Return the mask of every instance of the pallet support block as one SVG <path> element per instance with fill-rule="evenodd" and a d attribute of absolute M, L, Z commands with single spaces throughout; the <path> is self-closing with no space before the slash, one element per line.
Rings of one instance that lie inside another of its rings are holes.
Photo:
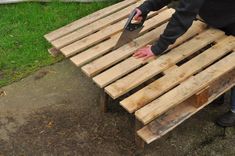
<path fill-rule="evenodd" d="M 199 107 L 195 107 L 195 103 L 197 103 L 197 98 L 193 97 L 191 97 L 186 100 L 180 104 L 170 110 L 141 129 L 137 131 L 137 134 L 148 144 L 160 138 L 172 130 L 183 122 L 202 109 L 210 103 L 229 90 L 234 86 L 235 86 L 235 69 L 231 70 L 233 71 L 227 73 L 222 77 L 211 83 L 209 87 L 204 90 L 197 93 L 199 95 L 206 92 L 208 93 L 208 101 Z"/>
<path fill-rule="evenodd" d="M 49 54 L 51 54 L 51 56 L 56 57 L 60 55 L 61 54 L 60 50 L 59 50 L 54 47 L 53 47 L 49 49 L 48 50 Z"/>
<path fill-rule="evenodd" d="M 208 102 L 209 96 L 209 86 L 199 92 L 194 96 L 195 100 L 194 106 L 197 108 L 201 107 L 201 106 L 207 102 Z"/>
<path fill-rule="evenodd" d="M 110 98 L 107 93 L 105 93 L 103 89 L 101 89 L 100 94 L 100 108 L 101 112 L 106 113 L 108 111 L 108 107 L 110 99 Z"/>

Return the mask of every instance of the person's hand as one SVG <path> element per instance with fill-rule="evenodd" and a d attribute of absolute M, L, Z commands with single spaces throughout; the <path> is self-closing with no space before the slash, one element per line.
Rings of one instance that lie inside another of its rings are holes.
<path fill-rule="evenodd" d="M 136 51 L 133 55 L 133 57 L 138 58 L 143 58 L 143 60 L 146 60 L 150 58 L 155 56 L 151 49 L 151 45 L 149 45 Z"/>
<path fill-rule="evenodd" d="M 137 8 L 136 7 L 136 12 L 137 12 L 133 19 L 137 22 L 138 22 L 138 23 L 142 21 L 143 17 L 141 16 L 142 14 L 141 10 Z"/>

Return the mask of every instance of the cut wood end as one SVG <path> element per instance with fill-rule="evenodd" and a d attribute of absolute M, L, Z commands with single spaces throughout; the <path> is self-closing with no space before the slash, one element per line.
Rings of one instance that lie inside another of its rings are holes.
<path fill-rule="evenodd" d="M 71 58 L 70 59 L 70 60 L 75 66 L 80 67 L 82 65 L 75 60 L 77 59 L 73 57 Z"/>
<path fill-rule="evenodd" d="M 135 109 L 132 109 L 132 107 L 129 107 L 129 105 L 130 103 L 126 100 L 125 99 L 121 101 L 120 104 L 120 105 L 130 113 L 132 113 L 130 114 L 134 113 Z"/>
<path fill-rule="evenodd" d="M 71 52 L 66 50 L 66 47 L 62 48 L 60 50 L 63 55 L 67 58 L 72 56 L 74 54 L 72 53 Z M 60 48 L 58 48 L 55 46 L 58 50 Z"/>
<path fill-rule="evenodd" d="M 51 41 L 51 43 L 55 48 L 60 49 L 61 49 L 61 52 L 63 47 L 59 44 L 61 43 L 57 41 L 59 40 L 55 40 Z"/>
<path fill-rule="evenodd" d="M 46 34 L 45 36 L 44 34 L 44 38 L 49 42 L 53 41 L 52 40 L 49 35 L 50 34 Z"/>
<path fill-rule="evenodd" d="M 88 69 L 87 71 L 87 66 L 83 66 L 81 69 L 88 77 L 92 77 L 92 75 L 89 71 Z"/>
<path fill-rule="evenodd" d="M 118 98 L 118 96 L 114 94 L 116 93 L 113 93 L 114 91 L 112 86 L 108 86 L 106 87 L 105 88 L 105 92 L 108 94 L 114 99 Z"/>
<path fill-rule="evenodd" d="M 86 64 L 87 63 L 89 62 L 87 61 L 85 61 L 80 59 L 80 55 L 77 55 L 70 58 L 70 60 L 78 67 L 80 67 Z"/>
<path fill-rule="evenodd" d="M 103 82 L 99 80 L 99 77 L 95 76 L 97 77 L 94 77 L 92 78 L 95 83 L 101 88 L 104 88 L 105 86 L 105 84 L 101 83 Z"/>
<path fill-rule="evenodd" d="M 136 119 L 137 119 L 144 125 L 148 124 L 150 121 L 145 120 L 143 116 L 144 115 L 140 115 L 142 114 L 138 111 L 136 111 L 135 114 Z"/>
<path fill-rule="evenodd" d="M 154 140 L 155 142 L 155 140 L 160 138 L 160 136 L 155 137 L 157 136 L 153 134 L 148 130 L 147 131 L 146 127 L 143 127 L 143 128 L 139 130 L 136 132 L 138 136 L 148 144 L 152 143 Z"/>
<path fill-rule="evenodd" d="M 50 56 L 56 57 L 62 53 L 57 49 L 53 47 L 53 48 L 48 49 L 48 52 L 52 55 Z"/>

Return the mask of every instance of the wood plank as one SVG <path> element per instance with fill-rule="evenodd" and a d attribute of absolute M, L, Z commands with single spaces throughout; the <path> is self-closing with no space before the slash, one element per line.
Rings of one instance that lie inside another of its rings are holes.
<path fill-rule="evenodd" d="M 163 32 L 166 27 L 167 24 L 163 24 L 155 29 L 139 37 L 128 44 L 125 45 L 119 48 L 96 60 L 82 67 L 82 71 L 90 77 L 95 75 L 99 73 L 118 62 L 126 58 L 131 55 L 138 49 L 159 38 L 160 34 Z M 154 35 L 151 34 L 156 34 L 156 36 Z"/>
<path fill-rule="evenodd" d="M 121 35 L 121 32 L 120 32 L 115 35 L 111 36 L 111 38 L 88 49 L 76 55 L 70 59 L 75 65 L 79 67 L 101 56 L 105 54 L 111 50 L 116 44 Z M 141 34 L 145 33 L 145 30 L 149 30 L 152 26 L 153 25 L 157 27 L 160 23 L 159 22 L 158 23 L 159 19 L 157 19 L 153 22 L 148 22 L 148 20 L 145 22 L 144 27 L 140 33 L 138 34 L 143 35 Z M 157 14 L 167 9 L 167 7 L 166 7 L 155 13 Z"/>
<path fill-rule="evenodd" d="M 49 33 L 44 36 L 49 42 L 50 42 L 57 39 L 74 31 L 85 26 L 94 22 L 117 11 L 122 9 L 138 1 L 139 0 L 125 0 L 123 1 L 118 3 L 100 10 L 93 13 L 84 17 L 69 24 L 56 30 Z"/>
<path fill-rule="evenodd" d="M 124 28 L 124 26 L 126 23 L 127 19 L 123 19 L 125 20 L 120 21 L 117 23 L 106 27 L 100 31 L 96 33 L 90 35 L 67 46 L 61 49 L 61 52 L 67 57 L 75 54 L 90 47 L 99 42 L 109 38 L 113 35 L 119 32 L 121 33 L 117 34 L 119 35 L 122 33 L 120 31 Z M 145 22 L 145 26 L 146 25 L 139 33 L 139 35 L 143 34 L 152 28 L 156 27 L 165 22 L 171 17 L 174 12 L 174 9 L 169 9 L 165 11 Z"/>
<path fill-rule="evenodd" d="M 222 76 L 221 78 L 210 84 L 209 93 L 208 91 L 209 96 L 209 100 L 200 107 L 197 108 L 193 106 L 195 102 L 196 102 L 194 98 L 190 98 L 185 101 L 181 104 L 170 110 L 166 113 L 150 123 L 138 131 L 137 132 L 138 135 L 148 144 L 160 138 L 167 133 L 172 130 L 183 122 L 190 117 L 195 114 L 213 101 L 226 92 L 234 86 L 235 86 L 235 69 L 233 69 L 233 71 Z"/>
<path fill-rule="evenodd" d="M 170 74 L 171 73 L 175 71 L 173 70 L 175 70 L 180 66 L 174 65 L 172 66 L 166 70 L 162 72 L 164 73 L 164 75 Z"/>
<path fill-rule="evenodd" d="M 97 84 L 99 86 L 103 88 L 104 87 L 113 82 L 132 71 L 136 69 L 147 62 L 143 61 L 140 59 L 135 59 L 134 57 L 130 57 L 122 62 L 107 70 L 93 78 L 93 79 Z M 190 29 L 182 36 L 170 47 L 167 49 L 169 50 L 181 44 L 193 36 L 194 36 L 202 31 L 206 28 L 206 25 L 199 21 L 195 21 Z"/>
<path fill-rule="evenodd" d="M 227 37 L 211 48 L 179 67 L 175 70 L 167 75 L 164 76 L 145 87 L 134 94 L 125 99 L 120 102 L 123 107 L 129 112 L 132 113 L 155 99 L 161 95 L 174 87 L 182 82 L 189 77 L 206 67 L 232 50 L 235 46 L 235 38 L 233 37 Z"/>
<path fill-rule="evenodd" d="M 210 29 L 206 31 L 193 38 L 193 39 L 188 41 L 176 48 L 172 50 L 168 53 L 159 57 L 155 60 L 146 65 L 130 74 L 126 76 L 112 84 L 106 87 L 105 90 L 111 97 L 115 99 L 126 93 L 132 89 L 155 76 L 171 66 L 184 59 L 196 52 L 205 46 L 211 43 L 216 39 L 222 36 L 224 33 L 221 31 L 213 29 Z"/>
<path fill-rule="evenodd" d="M 140 120 L 143 124 L 147 124 L 161 115 L 170 109 L 179 104 L 185 100 L 198 92 L 214 81 L 216 80 L 225 74 L 232 71 L 235 67 L 234 65 L 235 59 L 235 54 L 234 52 L 227 56 L 223 59 L 211 66 L 205 70 L 183 82 L 183 83 L 178 86 L 165 94 L 159 98 L 135 112 L 135 114 L 136 118 Z"/>
<path fill-rule="evenodd" d="M 138 2 L 136 3 L 115 13 L 111 15 L 94 22 L 81 28 L 56 40 L 52 41 L 51 44 L 58 49 L 60 49 L 65 46 L 76 41 L 93 33 L 109 25 L 119 21 L 127 17 L 132 10 L 136 7 L 142 3 Z"/>

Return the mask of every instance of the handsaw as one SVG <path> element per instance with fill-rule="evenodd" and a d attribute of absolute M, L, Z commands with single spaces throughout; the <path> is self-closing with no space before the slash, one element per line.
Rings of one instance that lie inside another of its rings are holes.
<path fill-rule="evenodd" d="M 142 30 L 143 26 L 144 23 L 147 17 L 148 16 L 142 16 L 142 20 L 140 22 L 136 23 L 137 22 L 133 23 L 132 24 L 133 19 L 137 12 L 136 10 L 133 10 L 129 16 L 127 21 L 124 27 L 124 29 L 117 42 L 117 43 L 114 48 L 115 48 L 115 49 L 120 47 L 127 43 L 128 43 L 139 36 L 139 32 Z"/>

